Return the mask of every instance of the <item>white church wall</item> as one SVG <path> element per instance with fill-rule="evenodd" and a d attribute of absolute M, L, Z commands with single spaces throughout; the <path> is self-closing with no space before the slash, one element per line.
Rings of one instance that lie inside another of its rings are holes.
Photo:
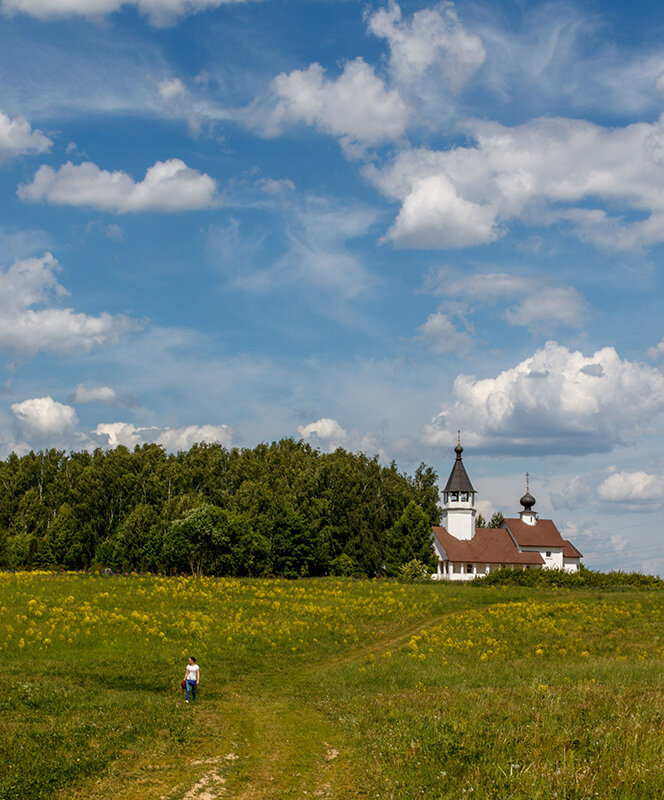
<path fill-rule="evenodd" d="M 538 552 L 544 561 L 543 568 L 554 569 L 563 569 L 564 566 L 562 548 L 556 547 L 545 548 L 530 546 L 522 546 L 518 549 L 525 552 Z"/>

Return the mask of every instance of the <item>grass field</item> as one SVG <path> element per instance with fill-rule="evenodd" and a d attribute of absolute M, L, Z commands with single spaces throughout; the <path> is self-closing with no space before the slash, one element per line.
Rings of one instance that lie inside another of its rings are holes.
<path fill-rule="evenodd" d="M 664 592 L 636 590 L 598 592 L 438 585 L 404 585 L 389 581 L 197 579 L 25 573 L 0 577 L 0 798 L 212 800 L 216 798 L 487 798 L 541 800 L 583 798 L 655 800 L 664 794 Z M 200 696 L 196 704 L 185 706 L 179 685 L 189 653 L 201 664 Z"/>

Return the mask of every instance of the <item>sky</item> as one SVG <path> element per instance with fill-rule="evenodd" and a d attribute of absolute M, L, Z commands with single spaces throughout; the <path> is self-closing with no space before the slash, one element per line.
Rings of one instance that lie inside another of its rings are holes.
<path fill-rule="evenodd" d="M 54 446 L 65 450 L 158 442 L 171 452 L 205 440 L 244 448 L 290 436 L 328 452 L 342 445 L 412 472 L 421 461 L 434 467 L 445 485 L 459 431 L 480 512 L 517 516 L 528 471 L 537 509 L 584 553 L 586 567 L 664 574 L 664 4 L 650 0 L 627 2 L 363 2 L 336 0 L 0 0 L 0 457 Z"/>

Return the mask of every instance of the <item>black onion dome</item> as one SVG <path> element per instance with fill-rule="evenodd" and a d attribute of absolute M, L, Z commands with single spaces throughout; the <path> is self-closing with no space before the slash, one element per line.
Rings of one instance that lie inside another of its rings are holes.
<path fill-rule="evenodd" d="M 525 511 L 531 511 L 537 500 L 531 495 L 529 491 L 527 491 L 520 500 L 520 504 L 523 506 Z"/>

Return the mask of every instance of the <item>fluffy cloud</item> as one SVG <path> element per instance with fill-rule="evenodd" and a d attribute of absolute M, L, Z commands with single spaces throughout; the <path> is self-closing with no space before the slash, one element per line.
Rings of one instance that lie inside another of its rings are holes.
<path fill-rule="evenodd" d="M 664 117 L 654 123 L 637 123 L 613 130 L 582 120 L 543 118 L 511 128 L 495 122 L 474 120 L 466 128 L 476 144 L 442 151 L 412 149 L 403 151 L 386 170 L 367 166 L 365 173 L 386 196 L 402 202 L 400 213 L 385 238 L 401 246 L 428 248 L 451 248 L 490 243 L 507 233 L 509 223 L 518 220 L 534 225 L 569 224 L 581 239 L 603 246 L 629 249 L 664 241 L 664 197 L 660 190 L 664 174 Z M 632 221 L 627 217 L 632 212 L 643 218 Z"/>
<path fill-rule="evenodd" d="M 587 357 L 554 342 L 550 342 L 531 357 L 495 377 L 480 380 L 472 376 L 460 375 L 454 381 L 455 402 L 446 408 L 425 427 L 423 439 L 427 445 L 450 447 L 455 443 L 457 428 L 463 431 L 465 445 L 485 452 L 506 453 L 535 453 L 539 454 L 608 452 L 619 442 L 622 433 L 630 430 L 664 410 L 664 375 L 657 369 L 620 359 L 613 347 L 606 347 Z"/>
<path fill-rule="evenodd" d="M 428 72 L 439 83 L 444 82 L 453 93 L 457 93 L 475 74 L 485 61 L 486 54 L 480 37 L 467 31 L 461 23 L 451 3 L 442 3 L 437 6 L 416 12 L 409 21 L 403 20 L 400 7 L 392 1 L 387 8 L 381 9 L 368 17 L 368 29 L 376 35 L 387 40 L 390 48 L 390 70 L 396 85 L 409 86 L 423 79 Z"/>
<path fill-rule="evenodd" d="M 114 422 L 116 423 L 100 423 L 93 432 L 94 436 L 106 446 L 113 448 L 119 445 L 123 445 L 131 449 L 138 444 L 149 443 L 156 443 L 161 445 L 169 451 L 189 450 L 196 442 L 218 442 L 227 447 L 232 445 L 233 433 L 231 428 L 226 425 L 208 425 L 198 426 L 194 425 L 178 428 L 137 427 L 130 423 Z"/>
<path fill-rule="evenodd" d="M 103 386 L 88 389 L 83 384 L 79 384 L 69 400 L 71 402 L 82 404 L 93 402 L 98 402 L 106 404 L 114 404 L 117 398 L 116 392 L 111 387 Z"/>
<path fill-rule="evenodd" d="M 600 500 L 617 503 L 626 503 L 630 504 L 639 503 L 651 504 L 664 502 L 664 475 L 647 473 L 643 471 L 628 472 L 624 471 L 612 471 L 600 484 L 597 489 L 597 496 Z"/>
<path fill-rule="evenodd" d="M 27 202 L 47 202 L 51 204 L 90 207 L 103 211 L 122 213 L 154 211 L 173 212 L 211 208 L 218 204 L 216 181 L 209 176 L 190 168 L 180 159 L 171 159 L 164 162 L 157 162 L 147 170 L 143 181 L 136 183 L 130 175 L 122 171 L 109 172 L 88 161 L 76 166 L 70 162 L 55 170 L 45 164 L 38 170 L 30 184 L 20 186 L 17 193 L 20 199 Z"/>
<path fill-rule="evenodd" d="M 161 81 L 158 85 L 159 94 L 166 102 L 175 101 L 185 98 L 189 95 L 189 91 L 178 77 Z"/>
<path fill-rule="evenodd" d="M 32 356 L 39 352 L 49 352 L 65 355 L 88 352 L 95 347 L 115 343 L 125 334 L 140 327 L 137 322 L 124 316 L 105 313 L 95 316 L 75 312 L 69 308 L 44 308 L 35 310 L 32 306 L 41 305 L 53 300 L 53 296 L 62 296 L 68 294 L 55 278 L 60 265 L 49 252 L 41 258 L 32 258 L 17 261 L 5 271 L 0 270 L 0 349 L 23 356 Z"/>
<path fill-rule="evenodd" d="M 554 508 L 573 509 L 595 507 L 599 504 L 609 504 L 613 506 L 612 513 L 619 510 L 648 512 L 659 509 L 664 505 L 664 475 L 657 473 L 648 473 L 643 470 L 625 471 L 613 466 L 601 472 L 573 476 L 558 492 L 552 493 L 551 497 Z"/>
<path fill-rule="evenodd" d="M 51 396 L 37 398 L 32 398 L 19 403 L 12 404 L 11 409 L 18 423 L 22 433 L 29 440 L 35 439 L 39 441 L 47 437 L 53 437 L 57 439 L 64 435 L 73 433 L 78 420 L 75 410 L 70 406 L 54 401 Z"/>
<path fill-rule="evenodd" d="M 340 447 L 350 451 L 362 452 L 371 457 L 377 454 L 382 461 L 387 461 L 386 454 L 380 447 L 375 436 L 371 434 L 362 435 L 355 431 L 347 432 L 336 420 L 329 418 L 322 418 L 303 426 L 298 426 L 298 430 L 302 438 L 310 441 L 315 445 L 320 446 L 330 452 Z"/>
<path fill-rule="evenodd" d="M 661 360 L 664 356 L 664 339 L 655 346 L 648 349 L 647 354 L 648 357 L 654 360 Z"/>
<path fill-rule="evenodd" d="M 38 130 L 33 130 L 25 119 L 19 116 L 14 120 L 0 111 L 0 164 L 7 159 L 28 153 L 42 153 L 50 149 L 52 143 L 50 139 Z"/>
<path fill-rule="evenodd" d="M 306 69 L 283 73 L 273 79 L 268 96 L 255 104 L 249 119 L 267 135 L 279 135 L 287 126 L 301 123 L 314 126 L 322 133 L 338 137 L 347 155 L 352 157 L 364 155 L 364 148 L 400 140 L 411 122 L 419 123 L 448 113 L 449 97 L 458 93 L 484 63 L 485 52 L 480 38 L 463 27 L 451 3 L 442 3 L 435 7 L 416 12 L 408 19 L 404 19 L 399 6 L 393 2 L 388 7 L 366 16 L 369 32 L 387 41 L 390 49 L 387 79 L 381 78 L 374 67 L 359 57 L 346 63 L 338 78 L 327 78 L 321 64 L 313 63 Z"/>
<path fill-rule="evenodd" d="M 179 17 L 197 12 L 216 8 L 224 4 L 244 2 L 247 0 L 1 0 L 0 5 L 6 14 L 24 13 L 42 19 L 78 15 L 96 19 L 120 10 L 127 6 L 135 6 L 139 12 L 148 16 L 154 25 L 163 26 L 171 24 Z"/>
<path fill-rule="evenodd" d="M 278 135 L 289 125 L 301 123 L 315 126 L 320 131 L 340 138 L 343 144 L 350 147 L 355 143 L 376 144 L 400 138 L 404 132 L 408 118 L 408 108 L 396 90 L 388 90 L 369 64 L 358 58 L 346 64 L 342 73 L 335 81 L 326 79 L 323 67 L 315 62 L 305 70 L 294 70 L 288 74 L 282 73 L 273 79 L 271 86 L 270 109 L 267 113 L 259 106 L 259 116 L 254 120 L 266 135 Z"/>
<path fill-rule="evenodd" d="M 328 442 L 344 442 L 348 437 L 347 431 L 335 420 L 328 418 L 321 418 L 316 421 L 303 426 L 298 426 L 298 430 L 303 439 L 308 439 L 315 436 Z"/>
<path fill-rule="evenodd" d="M 472 346 L 472 338 L 468 333 L 458 330 L 446 314 L 439 312 L 429 316 L 426 322 L 419 329 L 420 338 L 433 350 L 440 353 L 453 352 L 465 352 Z"/>
<path fill-rule="evenodd" d="M 80 383 L 68 399 L 68 402 L 78 404 L 97 403 L 110 406 L 130 408 L 139 406 L 133 398 L 120 396 L 115 390 L 107 386 L 101 386 L 89 388 Z"/>

